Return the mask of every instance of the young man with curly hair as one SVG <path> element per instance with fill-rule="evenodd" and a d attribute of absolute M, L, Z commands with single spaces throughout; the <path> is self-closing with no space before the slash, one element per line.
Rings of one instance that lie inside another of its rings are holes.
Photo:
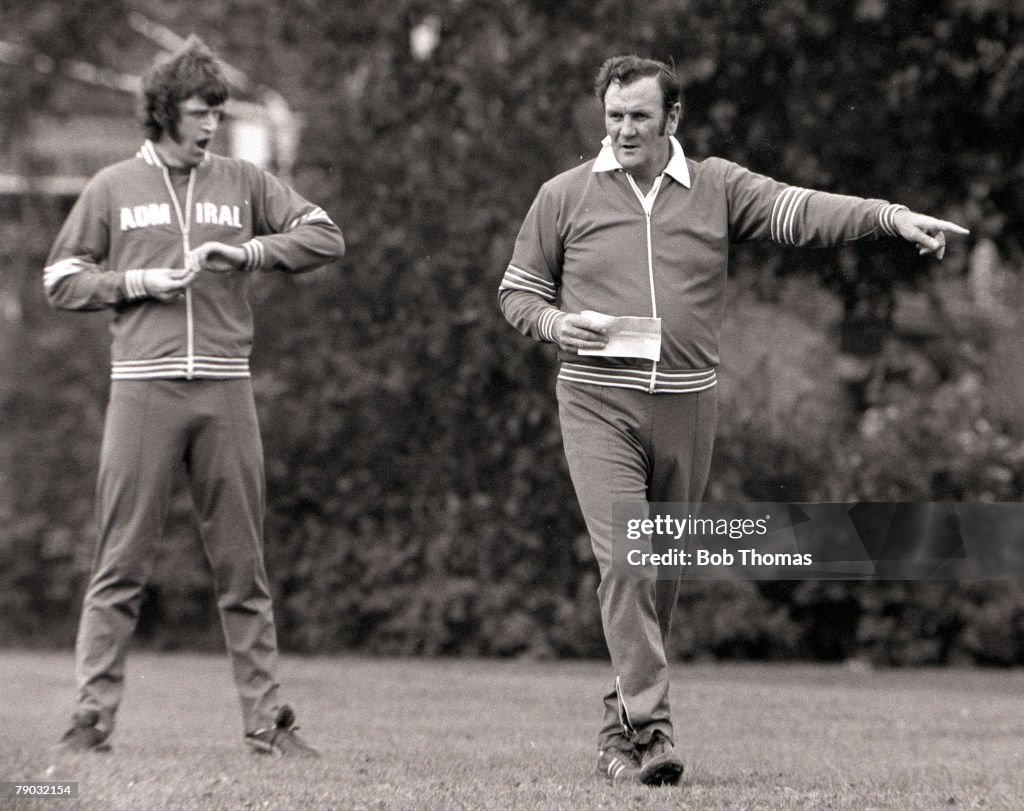
<path fill-rule="evenodd" d="M 86 186 L 56 238 L 45 268 L 44 286 L 49 302 L 59 309 L 111 312 L 112 368 L 97 487 L 98 544 L 76 640 L 77 708 L 60 746 L 73 751 L 106 750 L 123 693 L 125 659 L 168 510 L 174 471 L 183 466 L 190 487 L 241 705 L 245 740 L 258 752 L 315 757 L 317 751 L 295 734 L 294 711 L 278 697 L 276 632 L 263 552 L 265 482 L 262 448 L 249 371 L 253 321 L 248 295 L 254 271 L 304 272 L 336 260 L 344 253 L 343 235 L 327 214 L 271 175 L 247 161 L 213 155 L 207 151 L 223 117 L 228 89 L 221 66 L 199 38 L 192 37 L 171 57 L 154 65 L 143 78 L 146 139 L 134 157 L 101 170 Z"/>

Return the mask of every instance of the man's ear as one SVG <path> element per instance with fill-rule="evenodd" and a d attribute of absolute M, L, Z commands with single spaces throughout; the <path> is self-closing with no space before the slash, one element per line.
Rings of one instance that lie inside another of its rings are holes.
<path fill-rule="evenodd" d="M 177 141 L 179 136 L 178 124 L 179 120 L 179 110 L 177 104 L 163 104 L 153 111 L 153 117 L 160 126 L 164 135 L 169 136 L 172 140 Z"/>
<path fill-rule="evenodd" d="M 677 102 L 667 111 L 666 132 L 669 135 L 674 135 L 681 121 L 682 113 L 682 107 L 681 103 Z"/>

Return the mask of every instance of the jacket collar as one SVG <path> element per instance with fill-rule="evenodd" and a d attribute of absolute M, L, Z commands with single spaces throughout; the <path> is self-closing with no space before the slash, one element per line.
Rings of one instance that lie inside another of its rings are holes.
<path fill-rule="evenodd" d="M 155 167 L 164 168 L 165 164 L 161 158 L 154 144 L 150 139 L 146 139 L 138 151 L 136 156 L 142 159 L 148 164 Z M 208 160 L 210 153 L 207 151 L 204 155 L 200 165 Z"/>
<path fill-rule="evenodd" d="M 674 136 L 670 136 L 671 154 L 670 159 L 663 172 L 687 188 L 691 187 L 691 181 L 682 146 Z M 610 137 L 606 136 L 602 141 L 602 148 L 596 159 L 592 168 L 592 172 L 608 172 L 624 169 L 614 155 Z"/>
<path fill-rule="evenodd" d="M 137 156 L 144 160 L 149 165 L 162 168 L 164 165 L 156 150 L 152 141 L 146 139 L 138 151 Z"/>

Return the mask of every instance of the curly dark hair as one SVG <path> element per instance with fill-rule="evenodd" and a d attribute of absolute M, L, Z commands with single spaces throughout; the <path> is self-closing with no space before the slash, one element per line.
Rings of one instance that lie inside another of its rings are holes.
<path fill-rule="evenodd" d="M 681 82 L 674 70 L 668 65 L 659 61 L 634 55 L 622 55 L 609 58 L 602 65 L 595 78 L 595 92 L 599 100 L 603 103 L 608 88 L 611 83 L 626 85 L 644 77 L 656 77 L 663 97 L 664 108 L 667 113 L 674 104 L 681 101 Z"/>
<path fill-rule="evenodd" d="M 193 34 L 187 39 L 179 50 L 166 59 L 156 62 L 145 74 L 142 81 L 143 101 L 143 126 L 149 140 L 158 141 L 165 133 L 177 140 L 180 115 L 180 103 L 193 96 L 198 96 L 211 106 L 223 104 L 229 96 L 227 83 L 222 70 L 213 54 L 201 39 Z"/>

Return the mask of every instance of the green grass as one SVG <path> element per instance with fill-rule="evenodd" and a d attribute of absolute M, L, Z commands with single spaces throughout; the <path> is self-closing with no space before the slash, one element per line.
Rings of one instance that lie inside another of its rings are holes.
<path fill-rule="evenodd" d="M 609 667 L 603 663 L 332 658 L 285 658 L 281 664 L 285 696 L 297 706 L 303 733 L 324 751 L 319 762 L 281 760 L 251 755 L 242 742 L 238 708 L 224 656 L 134 654 L 129 660 L 128 687 L 111 754 L 67 755 L 51 749 L 65 728 L 73 694 L 73 663 L 69 654 L 0 652 L 0 781 L 78 780 L 80 799 L 0 800 L 0 808 L 201 809 L 521 809 L 679 808 L 704 809 L 852 809 L 1023 808 L 1024 802 L 1024 680 L 1020 672 L 963 670 L 867 671 L 821 666 L 675 666 L 672 695 L 679 747 L 688 765 L 681 788 L 610 787 L 592 775 L 600 697 L 609 681 Z"/>

